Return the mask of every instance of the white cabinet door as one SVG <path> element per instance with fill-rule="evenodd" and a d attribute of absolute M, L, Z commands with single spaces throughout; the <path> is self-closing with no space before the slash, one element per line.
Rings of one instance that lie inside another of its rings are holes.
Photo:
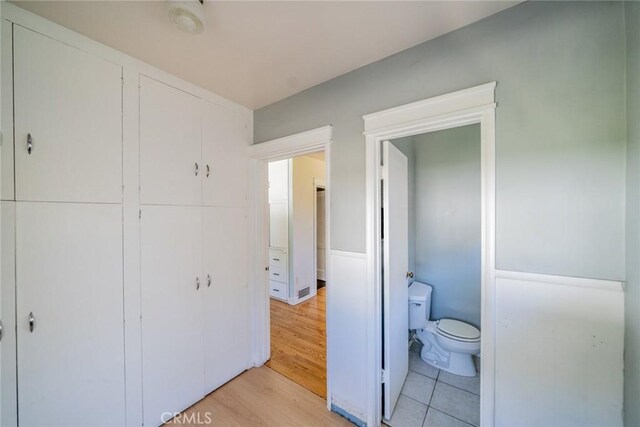
<path fill-rule="evenodd" d="M 122 203 L 122 70 L 119 66 L 22 27 L 14 25 L 15 159 L 16 199 L 30 201 L 101 202 Z"/>
<path fill-rule="evenodd" d="M 288 202 L 284 202 L 270 203 L 269 208 L 269 219 L 270 223 L 269 236 L 269 246 L 275 248 L 281 248 L 285 249 L 288 248 L 289 234 L 289 209 Z"/>
<path fill-rule="evenodd" d="M 205 279 L 204 300 L 205 389 L 209 392 L 220 386 L 246 369 L 249 364 L 250 351 L 249 310 L 247 283 L 248 262 L 247 221 L 245 210 L 240 208 L 203 208 L 203 220 L 204 276 L 212 278 L 210 283 Z"/>
<path fill-rule="evenodd" d="M 289 182 L 290 160 L 285 159 L 286 160 L 275 161 L 268 164 L 269 199 L 269 203 L 284 202 L 289 199 Z"/>
<path fill-rule="evenodd" d="M 192 95 L 147 77 L 140 75 L 140 166 L 141 204 L 201 205 L 201 182 L 203 170 L 201 159 L 201 100 Z"/>
<path fill-rule="evenodd" d="M 143 383 L 144 423 L 148 427 L 162 424 L 164 413 L 181 411 L 200 399 L 204 393 L 203 375 L 202 312 L 203 284 L 202 275 L 202 213 L 200 207 L 164 206 L 144 206 L 141 215 L 141 255 Z"/>
<path fill-rule="evenodd" d="M 18 202 L 16 208 L 16 248 L 18 363 L 18 401 L 20 426 L 103 426 L 124 425 L 125 408 L 122 237 L 122 207 L 118 205 L 99 204 L 51 203 Z"/>
<path fill-rule="evenodd" d="M 203 133 L 203 205 L 210 206 L 245 207 L 247 198 L 248 157 L 247 150 L 250 144 L 250 138 L 239 115 L 223 107 L 203 101 L 203 121 L 202 125 Z"/>

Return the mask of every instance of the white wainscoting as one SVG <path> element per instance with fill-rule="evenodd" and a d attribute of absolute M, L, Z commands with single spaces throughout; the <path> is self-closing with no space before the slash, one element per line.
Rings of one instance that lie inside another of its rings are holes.
<path fill-rule="evenodd" d="M 496 271 L 496 277 L 495 426 L 622 426 L 624 306 L 623 286 L 621 282 L 573 278 L 516 272 Z"/>
<path fill-rule="evenodd" d="M 327 303 L 327 338 L 327 359 L 330 388 L 329 404 L 337 411 L 349 416 L 358 424 L 362 424 L 361 420 L 366 420 L 367 404 L 366 339 L 366 329 L 367 321 L 375 321 L 366 317 L 366 254 L 360 253 L 330 250 L 329 279 L 327 284 L 330 299 Z"/>

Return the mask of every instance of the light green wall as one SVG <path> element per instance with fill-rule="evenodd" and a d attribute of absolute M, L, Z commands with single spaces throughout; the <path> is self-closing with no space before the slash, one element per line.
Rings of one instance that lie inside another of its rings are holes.
<path fill-rule="evenodd" d="M 415 279 L 432 285 L 431 319 L 451 318 L 466 321 L 480 328 L 481 290 L 481 198 L 480 125 L 472 125 L 418 136 L 414 136 L 415 164 Z"/>
<path fill-rule="evenodd" d="M 640 2 L 627 2 L 625 6 L 627 55 L 627 134 L 628 138 L 627 157 L 627 172 L 626 263 L 625 328 L 625 426 L 640 426 Z"/>
<path fill-rule="evenodd" d="M 254 116 L 254 140 L 260 142 L 330 124 L 334 126 L 331 166 L 331 249 L 365 252 L 365 152 L 362 115 L 491 81 L 497 81 L 497 266 L 502 269 L 610 279 L 624 279 L 624 260 L 625 105 L 624 88 L 625 58 L 623 5 L 618 2 L 527 2 L 481 21 L 339 77 L 257 111 Z"/>

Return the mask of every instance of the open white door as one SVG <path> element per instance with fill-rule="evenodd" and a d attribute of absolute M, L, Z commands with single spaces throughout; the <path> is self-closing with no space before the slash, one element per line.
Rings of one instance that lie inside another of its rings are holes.
<path fill-rule="evenodd" d="M 388 141 L 383 141 L 383 181 L 382 186 L 383 212 L 383 368 L 385 373 L 384 388 L 384 417 L 390 420 L 408 372 L 408 293 L 407 275 L 408 269 L 408 174 L 407 157 Z"/>

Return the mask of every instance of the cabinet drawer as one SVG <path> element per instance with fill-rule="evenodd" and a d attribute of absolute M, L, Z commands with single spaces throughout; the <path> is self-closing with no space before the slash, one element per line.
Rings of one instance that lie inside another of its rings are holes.
<path fill-rule="evenodd" d="M 288 273 L 286 268 L 278 267 L 274 266 L 270 266 L 269 270 L 269 274 L 270 280 L 279 282 L 284 283 L 288 283 Z"/>
<path fill-rule="evenodd" d="M 285 300 L 287 299 L 286 291 L 287 285 L 283 283 L 274 281 L 270 281 L 269 284 L 269 290 L 270 296 L 278 299 Z"/>
<path fill-rule="evenodd" d="M 274 267 L 287 268 L 288 255 L 286 252 L 279 249 L 269 249 L 269 266 Z"/>

